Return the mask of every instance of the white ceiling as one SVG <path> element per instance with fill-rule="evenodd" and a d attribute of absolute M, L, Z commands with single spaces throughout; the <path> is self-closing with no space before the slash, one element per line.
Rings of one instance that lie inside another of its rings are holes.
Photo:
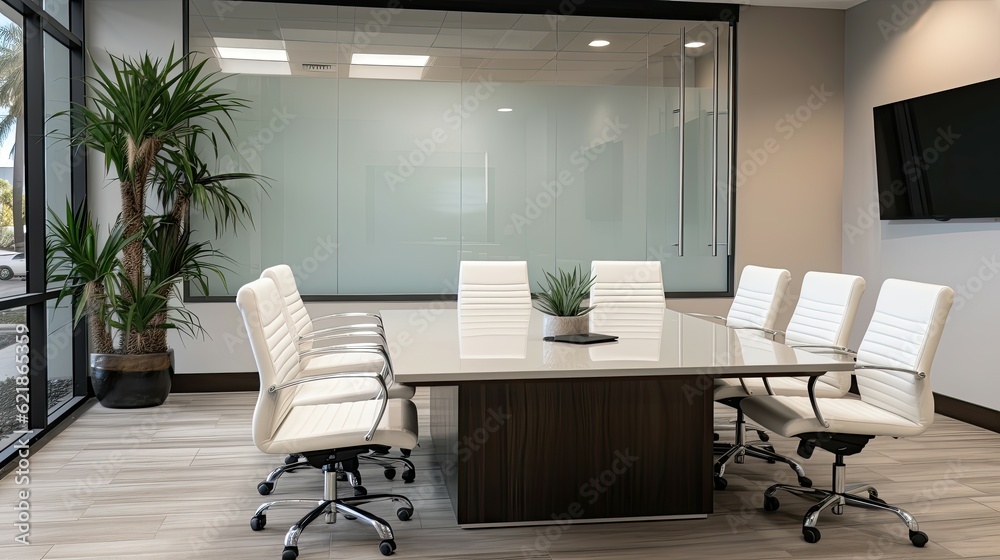
<path fill-rule="evenodd" d="M 353 52 L 428 55 L 432 58 L 419 79 L 442 81 L 475 81 L 486 78 L 502 82 L 614 84 L 619 85 L 648 85 L 676 79 L 680 48 L 680 30 L 685 26 L 686 40 L 700 39 L 708 44 L 704 47 L 684 49 L 691 60 L 706 56 L 710 62 L 714 44 L 713 33 L 716 26 L 721 32 L 721 44 L 726 45 L 728 26 L 703 23 L 619 18 L 568 17 L 554 20 L 541 15 L 495 14 L 405 10 L 379 22 L 373 19 L 371 9 L 309 5 L 248 2 L 228 4 L 224 14 L 217 11 L 219 3 L 212 0 L 193 0 L 190 25 L 190 50 L 213 57 L 217 39 L 248 41 L 246 45 L 266 48 L 285 47 L 292 75 L 322 77 L 349 76 L 350 59 Z M 331 66 L 324 73 L 305 70 L 303 64 L 323 64 Z M 605 39 L 612 44 L 603 48 L 589 47 L 590 40 Z"/>

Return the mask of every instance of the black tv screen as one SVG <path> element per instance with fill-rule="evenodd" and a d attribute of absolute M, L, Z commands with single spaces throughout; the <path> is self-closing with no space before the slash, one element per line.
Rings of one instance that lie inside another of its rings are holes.
<path fill-rule="evenodd" d="M 1000 218 L 1000 78 L 988 81 L 885 105 L 874 108 L 877 178 L 881 220 L 921 219 L 984 218 Z"/>

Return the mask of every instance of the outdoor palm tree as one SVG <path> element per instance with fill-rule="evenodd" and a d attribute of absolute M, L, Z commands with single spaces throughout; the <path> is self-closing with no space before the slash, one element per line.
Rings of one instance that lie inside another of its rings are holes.
<path fill-rule="evenodd" d="M 13 152 L 13 203 L 14 207 L 13 218 L 13 228 L 15 249 L 19 251 L 24 249 L 23 195 L 24 189 L 24 160 L 23 99 L 24 86 L 23 73 L 23 35 L 21 27 L 12 23 L 0 28 L 0 106 L 8 107 L 8 114 L 0 120 L 0 142 L 4 141 L 13 130 L 15 141 Z"/>

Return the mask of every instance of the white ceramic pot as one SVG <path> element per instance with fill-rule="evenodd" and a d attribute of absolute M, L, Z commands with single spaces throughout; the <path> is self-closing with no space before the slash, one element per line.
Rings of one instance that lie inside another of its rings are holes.
<path fill-rule="evenodd" d="M 589 315 L 566 317 L 559 317 L 545 314 L 543 320 L 543 336 L 547 337 L 574 334 L 581 334 L 589 332 Z"/>

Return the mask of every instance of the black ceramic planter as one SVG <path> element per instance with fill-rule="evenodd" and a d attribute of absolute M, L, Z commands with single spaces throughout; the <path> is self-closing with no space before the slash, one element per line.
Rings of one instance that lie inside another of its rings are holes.
<path fill-rule="evenodd" d="M 135 355 L 105 354 L 91 354 L 91 374 L 92 382 L 97 398 L 102 405 L 109 408 L 140 408 L 157 406 L 163 403 L 169 395 L 174 368 L 173 351 L 169 349 L 167 353 Z"/>

